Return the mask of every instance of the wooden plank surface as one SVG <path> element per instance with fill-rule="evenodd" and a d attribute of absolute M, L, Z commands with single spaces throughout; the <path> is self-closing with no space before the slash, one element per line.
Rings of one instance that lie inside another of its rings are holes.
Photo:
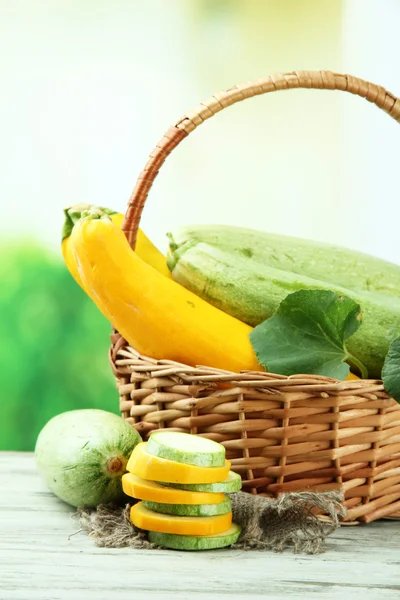
<path fill-rule="evenodd" d="M 326 600 L 400 600 L 400 522 L 387 520 L 372 523 L 366 526 L 343 527 L 329 539 L 325 553 L 317 556 L 296 555 L 289 551 L 282 553 L 230 550 L 190 553 L 163 550 L 155 551 L 97 548 L 89 537 L 82 533 L 73 535 L 79 528 L 69 507 L 47 492 L 36 473 L 32 454 L 0 453 L 0 600 L 133 600 L 143 598 L 151 600 L 244 600 L 260 598 L 293 600 L 310 597 Z"/>

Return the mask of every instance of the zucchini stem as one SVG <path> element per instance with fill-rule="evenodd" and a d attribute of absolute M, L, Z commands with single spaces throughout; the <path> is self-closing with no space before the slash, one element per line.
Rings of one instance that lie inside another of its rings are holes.
<path fill-rule="evenodd" d="M 121 459 L 118 457 L 114 457 L 107 462 L 107 469 L 110 473 L 117 474 L 121 471 L 123 467 L 123 463 Z"/>
<path fill-rule="evenodd" d="M 350 361 L 354 366 L 356 366 L 360 373 L 362 379 L 367 379 L 368 377 L 368 371 L 364 364 L 352 354 L 348 354 L 346 358 L 346 361 Z"/>

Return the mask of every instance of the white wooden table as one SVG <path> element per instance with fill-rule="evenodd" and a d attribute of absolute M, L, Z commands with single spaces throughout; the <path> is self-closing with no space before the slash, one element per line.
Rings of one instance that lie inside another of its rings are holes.
<path fill-rule="evenodd" d="M 91 539 L 83 533 L 70 536 L 80 528 L 71 517 L 72 510 L 46 490 L 36 473 L 33 455 L 28 453 L 0 453 L 0 600 L 140 600 L 207 600 L 268 598 L 273 599 L 322 598 L 326 600 L 349 600 L 357 598 L 364 600 L 400 600 L 400 522 L 387 520 L 373 523 L 366 526 L 343 527 L 328 540 L 326 552 L 318 556 L 296 555 L 288 551 L 282 554 L 228 549 L 194 553 L 97 548 Z"/>

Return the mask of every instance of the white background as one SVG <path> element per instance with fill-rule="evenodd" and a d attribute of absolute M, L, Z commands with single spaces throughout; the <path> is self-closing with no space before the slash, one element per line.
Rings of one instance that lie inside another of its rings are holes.
<path fill-rule="evenodd" d="M 0 0 L 0 170 L 1 236 L 5 239 L 31 235 L 59 252 L 62 208 L 77 202 L 87 202 L 124 210 L 137 176 L 158 139 L 183 113 L 214 93 L 238 82 L 280 71 L 330 69 L 364 77 L 400 95 L 400 3 L 396 0 L 225 0 L 117 0 L 106 2 L 90 0 Z M 166 249 L 165 233 L 178 224 L 193 222 L 223 222 L 334 242 L 375 254 L 400 264 L 398 180 L 400 153 L 400 130 L 398 124 L 364 100 L 343 93 L 292 90 L 253 99 L 220 113 L 184 141 L 168 160 L 157 179 L 144 214 L 142 227 L 161 249 Z"/>

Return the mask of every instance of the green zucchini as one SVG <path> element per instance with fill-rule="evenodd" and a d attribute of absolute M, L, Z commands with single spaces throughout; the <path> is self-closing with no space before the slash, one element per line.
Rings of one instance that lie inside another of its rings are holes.
<path fill-rule="evenodd" d="M 400 265 L 357 251 L 335 245 L 299 238 L 239 227 L 218 225 L 195 225 L 178 228 L 167 236 L 170 238 L 170 249 L 173 254 L 183 246 L 204 242 L 209 245 L 228 251 L 233 256 L 250 258 L 254 261 L 273 268 L 320 280 L 355 291 L 375 292 L 400 299 Z M 170 260 L 173 269 L 173 256 Z"/>
<path fill-rule="evenodd" d="M 147 452 L 152 455 L 172 461 L 204 467 L 217 467 L 224 466 L 225 462 L 225 448 L 220 444 L 212 440 L 195 435 L 180 432 L 158 431 L 151 434 L 147 443 Z"/>
<path fill-rule="evenodd" d="M 201 242 L 190 242 L 173 251 L 168 261 L 175 280 L 185 287 L 225 312 L 254 327 L 274 314 L 283 299 L 290 293 L 303 289 L 324 289 L 348 296 L 360 304 L 363 312 L 363 322 L 358 331 L 348 340 L 347 349 L 367 367 L 370 377 L 380 377 L 382 366 L 392 340 L 400 334 L 400 299 L 370 291 L 356 291 L 341 287 L 328 280 L 329 274 L 323 279 L 315 279 L 289 271 L 278 269 L 254 260 L 248 257 Z"/>
<path fill-rule="evenodd" d="M 162 503 L 145 500 L 142 502 L 146 508 L 155 512 L 166 514 L 181 516 L 214 516 L 228 513 L 232 511 L 230 498 L 227 496 L 224 501 L 216 504 L 172 504 Z"/>
<path fill-rule="evenodd" d="M 215 493 L 219 492 L 226 493 L 234 493 L 240 490 L 242 486 L 241 476 L 233 471 L 230 471 L 227 478 L 223 481 L 217 483 L 203 484 L 183 484 L 162 482 L 163 487 L 164 486 L 190 491 L 207 492 Z"/>
<path fill-rule="evenodd" d="M 190 536 L 175 534 L 168 534 L 149 531 L 148 536 L 149 541 L 157 545 L 172 549 L 188 551 L 209 550 L 230 546 L 238 540 L 241 530 L 240 526 L 233 523 L 228 530 L 222 533 L 209 536 Z"/>
<path fill-rule="evenodd" d="M 58 498 L 75 507 L 95 507 L 100 504 L 123 502 L 126 498 L 122 488 L 121 477 L 125 473 L 128 460 L 132 452 L 141 439 L 139 433 L 126 421 L 116 414 L 97 409 L 77 409 L 58 414 L 48 421 L 41 431 L 37 439 L 35 449 L 35 457 L 38 471 L 47 486 Z"/>

